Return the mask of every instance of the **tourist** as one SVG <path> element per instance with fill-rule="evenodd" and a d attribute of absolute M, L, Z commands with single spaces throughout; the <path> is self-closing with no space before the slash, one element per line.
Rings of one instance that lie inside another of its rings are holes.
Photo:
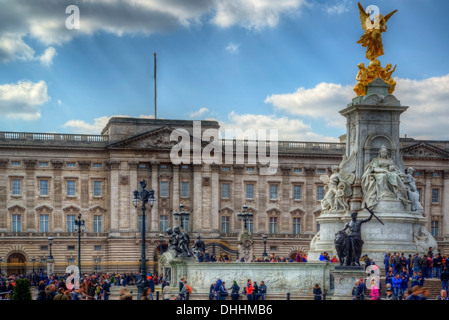
<path fill-rule="evenodd" d="M 436 297 L 436 300 L 449 300 L 448 296 L 447 295 L 447 291 L 445 290 L 441 290 L 440 295 Z"/>
<path fill-rule="evenodd" d="M 62 287 L 58 289 L 58 293 L 54 296 L 53 300 L 69 300 L 69 299 L 64 293 L 64 287 L 63 289 Z"/>
<path fill-rule="evenodd" d="M 225 282 L 223 281 L 219 289 L 218 294 L 219 300 L 225 300 L 226 298 L 227 295 L 228 297 L 228 292 L 225 286 Z"/>
<path fill-rule="evenodd" d="M 413 271 L 416 271 L 417 274 L 420 269 L 421 271 L 421 258 L 419 257 L 419 253 L 416 253 L 412 260 Z"/>
<path fill-rule="evenodd" d="M 371 300 L 379 300 L 380 296 L 380 292 L 379 288 L 376 283 L 377 281 L 373 279 L 371 281 L 371 290 L 370 297 L 371 295 Z"/>
<path fill-rule="evenodd" d="M 402 280 L 401 281 L 400 275 L 398 272 L 393 279 L 392 286 L 393 290 L 393 294 L 394 300 L 398 300 L 399 293 L 401 288 L 401 284 Z"/>
<path fill-rule="evenodd" d="M 246 287 L 246 292 L 247 300 L 254 300 L 253 297 L 253 289 L 254 289 L 251 282 L 251 279 L 248 279 L 247 282 L 246 286 L 245 289 Z"/>
<path fill-rule="evenodd" d="M 165 284 L 164 289 L 163 287 L 162 294 L 163 300 L 170 300 L 171 296 L 170 292 L 171 290 L 170 282 L 166 281 Z"/>
<path fill-rule="evenodd" d="M 313 289 L 314 300 L 322 300 L 322 291 L 318 283 L 316 283 Z"/>
<path fill-rule="evenodd" d="M 261 281 L 259 287 L 259 295 L 261 298 L 261 300 L 265 300 L 266 295 L 267 291 L 267 287 L 264 282 L 265 281 Z"/>
<path fill-rule="evenodd" d="M 408 291 L 408 274 L 404 275 L 404 273 L 401 277 L 401 284 L 400 295 L 403 300 L 404 298 L 405 293 Z"/>
<path fill-rule="evenodd" d="M 384 257 L 384 262 L 385 274 L 387 277 L 389 269 L 390 265 L 390 258 L 391 254 L 390 253 L 386 253 Z"/>
<path fill-rule="evenodd" d="M 422 293 L 422 288 L 418 285 L 413 287 L 412 288 L 412 294 L 407 297 L 406 300 L 423 300 Z"/>
<path fill-rule="evenodd" d="M 441 255 L 437 253 L 432 260 L 433 268 L 433 276 L 439 279 L 440 277 L 441 272 L 443 263 Z"/>
<path fill-rule="evenodd" d="M 418 285 L 419 285 L 420 280 L 419 282 L 419 280 L 417 271 L 413 271 L 413 274 L 411 280 L 411 286 L 412 288 Z"/>
<path fill-rule="evenodd" d="M 385 283 L 386 285 L 388 284 L 392 285 L 393 283 L 393 279 L 394 277 L 392 269 L 391 271 L 390 269 L 385 279 Z"/>
<path fill-rule="evenodd" d="M 217 276 L 213 291 L 214 295 L 216 300 L 220 300 L 219 294 L 221 286 L 222 286 L 222 280 L 218 277 Z"/>
<path fill-rule="evenodd" d="M 361 277 L 356 288 L 355 292 L 356 300 L 364 300 L 366 287 L 363 281 L 363 277 L 362 279 Z"/>
<path fill-rule="evenodd" d="M 443 291 L 444 289 L 447 293 L 449 290 L 449 270 L 445 267 L 444 267 L 441 273 L 440 278 Z"/>
<path fill-rule="evenodd" d="M 240 295 L 239 293 L 240 289 L 240 288 L 235 280 L 234 279 L 231 289 L 231 300 L 238 300 Z"/>
<path fill-rule="evenodd" d="M 423 274 L 421 270 L 419 271 L 418 272 L 418 284 L 421 288 L 422 286 L 423 288 L 424 284 L 425 279 Z"/>
<path fill-rule="evenodd" d="M 119 300 L 132 300 L 132 293 L 128 292 L 129 291 L 125 288 L 127 287 L 122 287 L 120 290 Z"/>
<path fill-rule="evenodd" d="M 253 300 L 257 300 L 258 299 L 259 291 L 259 286 L 258 288 L 257 282 L 254 281 L 253 284 Z"/>
<path fill-rule="evenodd" d="M 187 300 L 190 293 L 187 286 L 187 282 L 183 277 L 183 285 L 179 293 L 179 296 L 180 300 Z"/>
<path fill-rule="evenodd" d="M 390 287 L 389 287 L 386 292 L 386 295 L 384 299 L 387 300 L 393 300 L 393 289 Z"/>
<path fill-rule="evenodd" d="M 215 287 L 215 283 L 212 283 L 209 289 L 209 300 L 213 300 L 215 296 L 215 292 L 214 287 Z"/>
<path fill-rule="evenodd" d="M 145 287 L 140 298 L 140 300 L 153 300 L 152 297 L 152 292 L 150 287 L 146 287 L 146 289 Z"/>

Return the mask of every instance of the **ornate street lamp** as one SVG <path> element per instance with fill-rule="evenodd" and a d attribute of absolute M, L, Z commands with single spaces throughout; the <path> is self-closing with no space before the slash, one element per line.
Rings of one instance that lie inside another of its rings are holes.
<path fill-rule="evenodd" d="M 189 219 L 190 213 L 185 211 L 184 210 L 184 205 L 181 203 L 179 206 L 179 212 L 174 211 L 175 220 L 180 220 L 181 222 L 180 227 L 184 229 L 184 220 L 187 222 Z"/>
<path fill-rule="evenodd" d="M 2 274 L 1 267 L 3 260 L 4 259 L 0 257 L 0 276 Z"/>
<path fill-rule="evenodd" d="M 47 259 L 47 262 L 53 262 L 53 258 L 51 249 L 53 242 L 53 237 L 49 236 L 51 237 L 48 237 L 49 249 L 49 255 Z"/>
<path fill-rule="evenodd" d="M 80 212 L 77 220 L 76 218 L 74 222 L 75 224 L 75 229 L 78 233 L 78 271 L 80 276 L 82 275 L 81 270 L 81 232 L 85 230 L 85 221 L 80 219 L 82 216 Z"/>
<path fill-rule="evenodd" d="M 36 258 L 34 257 L 31 258 L 32 265 L 32 269 L 33 275 L 35 273 L 34 264 L 35 266 Z"/>
<path fill-rule="evenodd" d="M 242 208 L 242 212 L 238 212 L 237 216 L 238 216 L 239 221 L 244 221 L 244 229 L 247 229 L 247 223 L 248 221 L 252 221 L 253 217 L 253 213 L 252 213 L 248 211 L 248 207 L 245 202 Z"/>
<path fill-rule="evenodd" d="M 264 251 L 262 255 L 262 257 L 268 257 L 268 255 L 266 249 L 267 239 L 268 237 L 265 233 L 263 236 L 264 247 Z"/>
<path fill-rule="evenodd" d="M 150 212 L 156 200 L 154 197 L 154 190 L 146 191 L 146 181 L 142 180 L 140 183 L 142 189 L 140 192 L 136 190 L 134 192 L 134 196 L 132 200 L 133 205 L 137 208 L 141 200 L 142 204 L 142 241 L 141 264 L 141 275 L 139 280 L 137 284 L 138 290 L 138 298 L 139 300 L 143 292 L 144 288 L 148 286 L 146 265 L 145 244 L 146 224 L 145 220 L 146 212 L 145 214 L 147 202 L 150 206 Z"/>

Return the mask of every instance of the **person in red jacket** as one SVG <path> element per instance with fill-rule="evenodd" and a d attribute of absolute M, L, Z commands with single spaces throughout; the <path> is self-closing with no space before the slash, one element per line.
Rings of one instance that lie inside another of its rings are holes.
<path fill-rule="evenodd" d="M 250 300 L 254 300 L 253 297 L 253 291 L 254 289 L 252 285 L 251 279 L 248 279 L 246 289 L 247 299 Z"/>

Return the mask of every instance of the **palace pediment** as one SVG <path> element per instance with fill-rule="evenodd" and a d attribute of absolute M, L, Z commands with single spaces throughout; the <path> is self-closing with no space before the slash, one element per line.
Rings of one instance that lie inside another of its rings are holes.
<path fill-rule="evenodd" d="M 434 146 L 425 142 L 421 142 L 414 145 L 409 146 L 401 149 L 401 152 L 404 158 L 408 158 L 431 159 L 435 159 L 440 160 L 449 159 L 449 152 L 443 149 Z"/>
<path fill-rule="evenodd" d="M 178 139 L 172 141 L 170 138 L 174 129 L 168 126 L 163 127 L 159 128 L 142 133 L 122 140 L 109 145 L 108 148 L 147 149 L 170 149 L 176 145 L 181 141 L 181 136 L 184 132 L 182 130 L 175 134 Z M 196 141 L 196 138 L 189 134 L 185 134 L 182 139 L 188 139 L 183 141 L 189 141 L 191 146 L 194 141 Z M 207 142 L 200 141 L 202 147 L 206 146 L 209 143 Z"/>

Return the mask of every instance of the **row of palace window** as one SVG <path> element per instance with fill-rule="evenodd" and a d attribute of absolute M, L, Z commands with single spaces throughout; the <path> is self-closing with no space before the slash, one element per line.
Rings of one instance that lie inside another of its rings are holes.
<path fill-rule="evenodd" d="M 279 191 L 278 193 L 279 185 L 277 184 L 269 184 L 269 200 L 277 200 L 279 196 Z M 221 196 L 222 199 L 229 199 L 231 195 L 231 187 L 230 183 L 222 183 Z M 246 199 L 254 199 L 255 184 L 250 183 L 245 184 L 245 195 Z M 302 200 L 302 190 L 301 185 L 293 185 L 293 200 Z M 324 186 L 317 186 L 317 200 L 322 200 L 324 197 Z"/>
<path fill-rule="evenodd" d="M 22 232 L 22 215 L 14 214 L 12 217 L 12 232 Z M 43 214 L 39 216 L 39 232 L 49 232 L 49 215 Z M 230 233 L 230 226 L 231 222 L 229 216 L 221 216 L 220 231 L 222 233 Z M 76 232 L 75 224 L 76 216 L 74 215 L 67 215 L 66 226 L 66 232 Z M 98 215 L 93 215 L 93 232 L 102 232 L 102 216 Z M 269 233 L 274 234 L 278 233 L 278 217 L 269 217 Z M 292 234 L 301 234 L 301 218 L 293 218 L 292 223 Z M 160 231 L 164 232 L 169 228 L 168 216 L 160 216 Z M 439 237 L 439 221 L 431 221 L 431 234 L 435 237 Z M 250 232 L 254 232 L 254 226 L 253 221 L 247 221 L 247 227 Z M 140 233 L 142 230 L 142 216 L 138 216 L 138 229 Z M 184 220 L 183 225 L 185 230 L 189 231 L 189 220 Z M 319 231 L 319 224 L 317 224 L 317 231 Z"/>
<path fill-rule="evenodd" d="M 22 179 L 11 179 L 11 190 L 13 196 L 22 196 Z M 39 179 L 39 196 L 49 196 L 50 187 L 48 179 Z M 66 180 L 66 196 L 76 196 L 76 180 Z M 103 187 L 103 181 L 93 181 L 93 197 L 101 197 L 103 192 L 102 193 Z"/>
<path fill-rule="evenodd" d="M 222 233 L 230 233 L 230 226 L 231 222 L 229 216 L 221 216 L 220 231 Z M 278 221 L 279 221 L 278 217 L 269 217 L 269 233 L 274 234 L 278 233 Z M 293 218 L 292 223 L 292 230 L 291 230 L 293 234 L 301 234 L 301 218 Z M 168 216 L 160 216 L 160 231 L 165 232 L 168 228 Z M 247 221 L 247 228 L 250 232 L 254 232 L 254 225 L 253 221 Z M 189 220 L 184 220 L 183 223 L 184 230 L 189 231 Z M 143 231 L 142 230 L 142 218 L 143 217 L 139 216 L 139 232 Z M 317 224 L 317 232 L 319 229 L 319 224 Z"/>
<path fill-rule="evenodd" d="M 49 214 L 40 214 L 39 217 L 39 232 L 50 232 L 49 227 Z M 12 232 L 22 232 L 22 215 L 18 214 L 13 214 L 11 222 L 13 223 L 11 228 Z M 67 215 L 66 226 L 66 232 L 76 232 L 76 227 L 75 223 L 76 217 L 75 215 Z M 93 215 L 93 232 L 102 232 L 102 227 L 103 223 L 102 220 L 102 216 L 98 215 Z"/>

